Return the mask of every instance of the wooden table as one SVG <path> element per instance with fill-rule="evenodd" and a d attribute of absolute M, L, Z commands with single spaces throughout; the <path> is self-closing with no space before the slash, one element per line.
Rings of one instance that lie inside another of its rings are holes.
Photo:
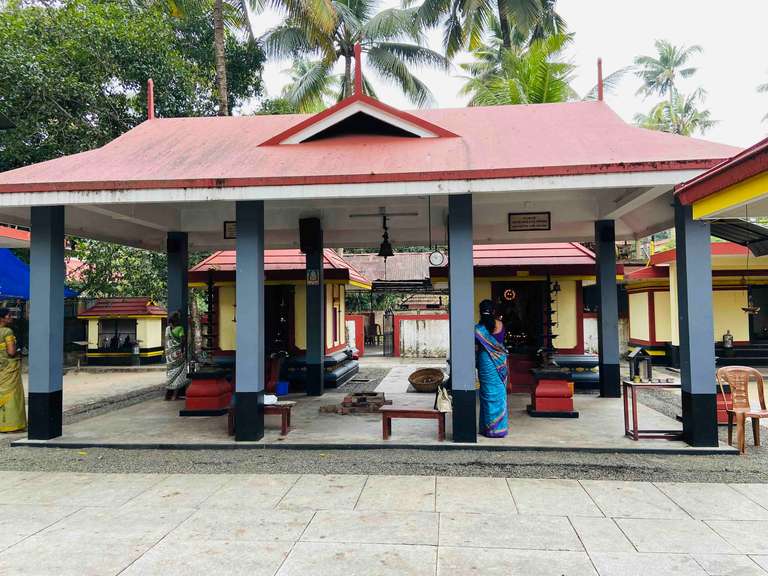
<path fill-rule="evenodd" d="M 642 438 L 656 438 L 672 440 L 678 440 L 682 438 L 682 430 L 644 429 L 639 429 L 637 403 L 637 394 L 639 390 L 652 389 L 680 389 L 681 385 L 679 381 L 671 382 L 634 382 L 630 380 L 622 380 L 623 392 L 625 435 L 636 441 Z M 630 405 L 629 394 L 631 391 L 631 428 L 630 427 Z"/>
<path fill-rule="evenodd" d="M 438 440 L 442 442 L 445 438 L 445 417 L 446 413 L 438 411 L 434 409 L 406 408 L 398 408 L 390 406 L 382 406 L 379 410 L 382 416 L 383 439 L 388 440 L 392 433 L 392 418 L 398 418 L 421 419 L 432 419 L 437 421 L 438 425 Z"/>

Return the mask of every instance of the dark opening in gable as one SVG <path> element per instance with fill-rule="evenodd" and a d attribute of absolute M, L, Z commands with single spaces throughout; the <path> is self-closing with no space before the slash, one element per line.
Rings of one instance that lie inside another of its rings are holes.
<path fill-rule="evenodd" d="M 311 141 L 341 136 L 357 134 L 362 135 L 377 135 L 394 136 L 418 138 L 419 136 L 405 130 L 362 112 L 357 112 L 350 116 L 306 139 L 305 141 Z"/>

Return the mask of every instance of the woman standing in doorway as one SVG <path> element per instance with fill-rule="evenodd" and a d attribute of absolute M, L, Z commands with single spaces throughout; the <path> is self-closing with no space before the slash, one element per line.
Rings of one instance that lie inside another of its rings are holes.
<path fill-rule="evenodd" d="M 187 376 L 185 350 L 185 332 L 180 320 L 180 314 L 177 310 L 169 317 L 165 332 L 165 353 L 167 370 L 166 393 L 165 400 L 179 399 L 182 395 L 188 383 Z"/>
<path fill-rule="evenodd" d="M 25 398 L 21 375 L 21 364 L 15 336 L 9 325 L 14 321 L 8 308 L 0 308 L 0 432 L 14 432 L 26 429 Z"/>
<path fill-rule="evenodd" d="M 487 437 L 494 438 L 505 437 L 508 432 L 507 387 L 508 370 L 507 361 L 507 352 L 504 346 L 504 327 L 501 321 L 497 318 L 492 301 L 484 300 L 479 304 L 480 321 L 475 328 L 476 354 L 476 362 L 480 384 L 480 433 Z"/>

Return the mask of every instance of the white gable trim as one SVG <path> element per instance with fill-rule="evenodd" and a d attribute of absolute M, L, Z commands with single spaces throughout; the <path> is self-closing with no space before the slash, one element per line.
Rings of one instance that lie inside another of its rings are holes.
<path fill-rule="evenodd" d="M 332 114 L 283 140 L 280 144 L 298 144 L 331 127 L 356 113 L 361 112 L 421 138 L 429 138 L 438 137 L 439 135 L 416 124 L 361 101 L 356 101 Z"/>

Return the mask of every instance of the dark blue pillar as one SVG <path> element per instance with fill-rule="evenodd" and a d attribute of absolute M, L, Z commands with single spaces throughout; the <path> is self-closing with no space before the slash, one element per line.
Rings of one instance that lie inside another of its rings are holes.
<path fill-rule="evenodd" d="M 693 220 L 691 206 L 683 206 L 676 202 L 675 209 L 676 248 L 680 362 L 682 393 L 682 412 L 684 439 L 692 446 L 718 446 L 718 435 L 716 419 L 716 393 L 713 316 L 711 256 L 710 247 L 710 222 Z"/>
<path fill-rule="evenodd" d="M 236 249 L 236 320 L 237 324 L 236 347 L 235 436 L 236 441 L 258 441 L 264 436 L 264 380 L 265 376 L 264 293 L 264 201 L 238 201 L 236 205 L 237 234 Z"/>
<path fill-rule="evenodd" d="M 325 319 L 324 270 L 323 237 L 322 225 L 318 218 L 308 218 L 300 221 L 301 241 L 302 250 L 306 255 L 306 390 L 308 395 L 315 396 L 321 396 L 324 392 Z"/>
<path fill-rule="evenodd" d="M 616 271 L 615 225 L 613 220 L 595 221 L 595 235 L 597 266 L 597 283 L 599 295 L 598 324 L 599 367 L 600 393 L 601 397 L 620 397 L 620 367 L 618 319 L 618 303 Z"/>
<path fill-rule="evenodd" d="M 168 232 L 167 237 L 168 278 L 167 276 L 168 304 L 169 315 L 177 311 L 180 313 L 182 325 L 187 335 L 189 333 L 188 326 L 188 235 L 184 232 Z"/>
<path fill-rule="evenodd" d="M 46 440 L 60 436 L 62 432 L 63 335 L 64 325 L 64 285 L 65 275 L 64 252 L 64 207 L 31 207 L 30 294 L 29 360 L 29 414 L 28 437 L 35 440 Z"/>
<path fill-rule="evenodd" d="M 449 196 L 448 236 L 449 240 L 449 269 L 450 347 L 451 375 L 453 406 L 453 442 L 466 442 L 473 443 L 477 441 L 477 426 L 475 372 L 474 311 L 473 220 L 472 194 L 462 194 Z"/>

